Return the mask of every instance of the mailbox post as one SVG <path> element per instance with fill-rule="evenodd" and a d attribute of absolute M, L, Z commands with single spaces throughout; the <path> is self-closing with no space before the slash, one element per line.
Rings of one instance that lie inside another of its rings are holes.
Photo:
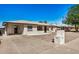
<path fill-rule="evenodd" d="M 57 30 L 56 34 L 54 38 L 54 43 L 57 44 L 64 44 L 65 42 L 65 31 L 63 30 Z"/>

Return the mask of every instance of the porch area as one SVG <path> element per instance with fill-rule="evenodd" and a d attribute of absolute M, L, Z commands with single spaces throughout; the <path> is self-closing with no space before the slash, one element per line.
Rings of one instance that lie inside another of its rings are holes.
<path fill-rule="evenodd" d="M 53 31 L 50 26 L 41 25 L 31 24 L 25 24 L 11 23 L 7 23 L 5 27 L 5 30 L 4 34 L 7 35 L 42 35 L 51 33 Z"/>

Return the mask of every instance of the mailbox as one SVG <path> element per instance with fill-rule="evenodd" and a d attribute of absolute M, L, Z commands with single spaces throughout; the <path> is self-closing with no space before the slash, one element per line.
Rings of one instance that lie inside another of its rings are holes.
<path fill-rule="evenodd" d="M 63 30 L 57 30 L 56 34 L 54 38 L 54 43 L 57 44 L 64 44 L 65 42 L 65 31 Z"/>

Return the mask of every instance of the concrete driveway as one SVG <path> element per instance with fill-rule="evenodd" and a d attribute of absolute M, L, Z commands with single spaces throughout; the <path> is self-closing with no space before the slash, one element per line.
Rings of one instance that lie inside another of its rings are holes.
<path fill-rule="evenodd" d="M 0 47 L 0 53 L 9 54 L 45 54 L 60 53 L 79 53 L 79 45 L 78 47 L 79 43 L 79 40 L 77 39 L 72 39 L 71 37 L 69 41 L 69 37 L 68 39 L 66 38 L 66 44 L 64 45 L 55 45 L 52 41 L 52 40 L 54 36 L 53 32 L 52 34 L 40 35 L 29 36 L 25 35 L 14 35 L 6 37 L 1 37 L 3 38 L 0 37 L 2 39 L 3 39 L 1 44 Z M 65 33 L 67 34 L 65 35 L 69 34 L 68 35 L 73 33 Z M 78 39 L 79 36 L 77 37 Z M 67 37 L 69 36 L 67 36 L 65 36 Z"/>
<path fill-rule="evenodd" d="M 11 54 L 16 53 L 40 53 L 45 50 L 52 48 L 53 48 L 53 43 L 49 41 L 52 41 L 52 39 L 49 39 L 54 37 L 49 34 L 47 35 L 48 34 L 45 35 L 39 35 L 35 36 L 37 35 L 33 36 L 21 35 L 14 35 L 6 37 L 1 38 L 3 39 L 1 44 L 0 47 L 0 53 L 13 53 Z M 47 38 L 47 36 L 48 36 L 48 37 Z"/>

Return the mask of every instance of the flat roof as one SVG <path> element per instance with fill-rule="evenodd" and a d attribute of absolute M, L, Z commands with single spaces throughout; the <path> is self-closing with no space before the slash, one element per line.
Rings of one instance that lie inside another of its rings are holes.
<path fill-rule="evenodd" d="M 50 24 L 46 23 L 42 23 L 30 21 L 20 20 L 18 21 L 7 21 L 3 23 L 14 23 L 19 24 L 17 23 L 22 24 L 30 24 L 41 25 L 45 25 L 50 26 Z"/>

